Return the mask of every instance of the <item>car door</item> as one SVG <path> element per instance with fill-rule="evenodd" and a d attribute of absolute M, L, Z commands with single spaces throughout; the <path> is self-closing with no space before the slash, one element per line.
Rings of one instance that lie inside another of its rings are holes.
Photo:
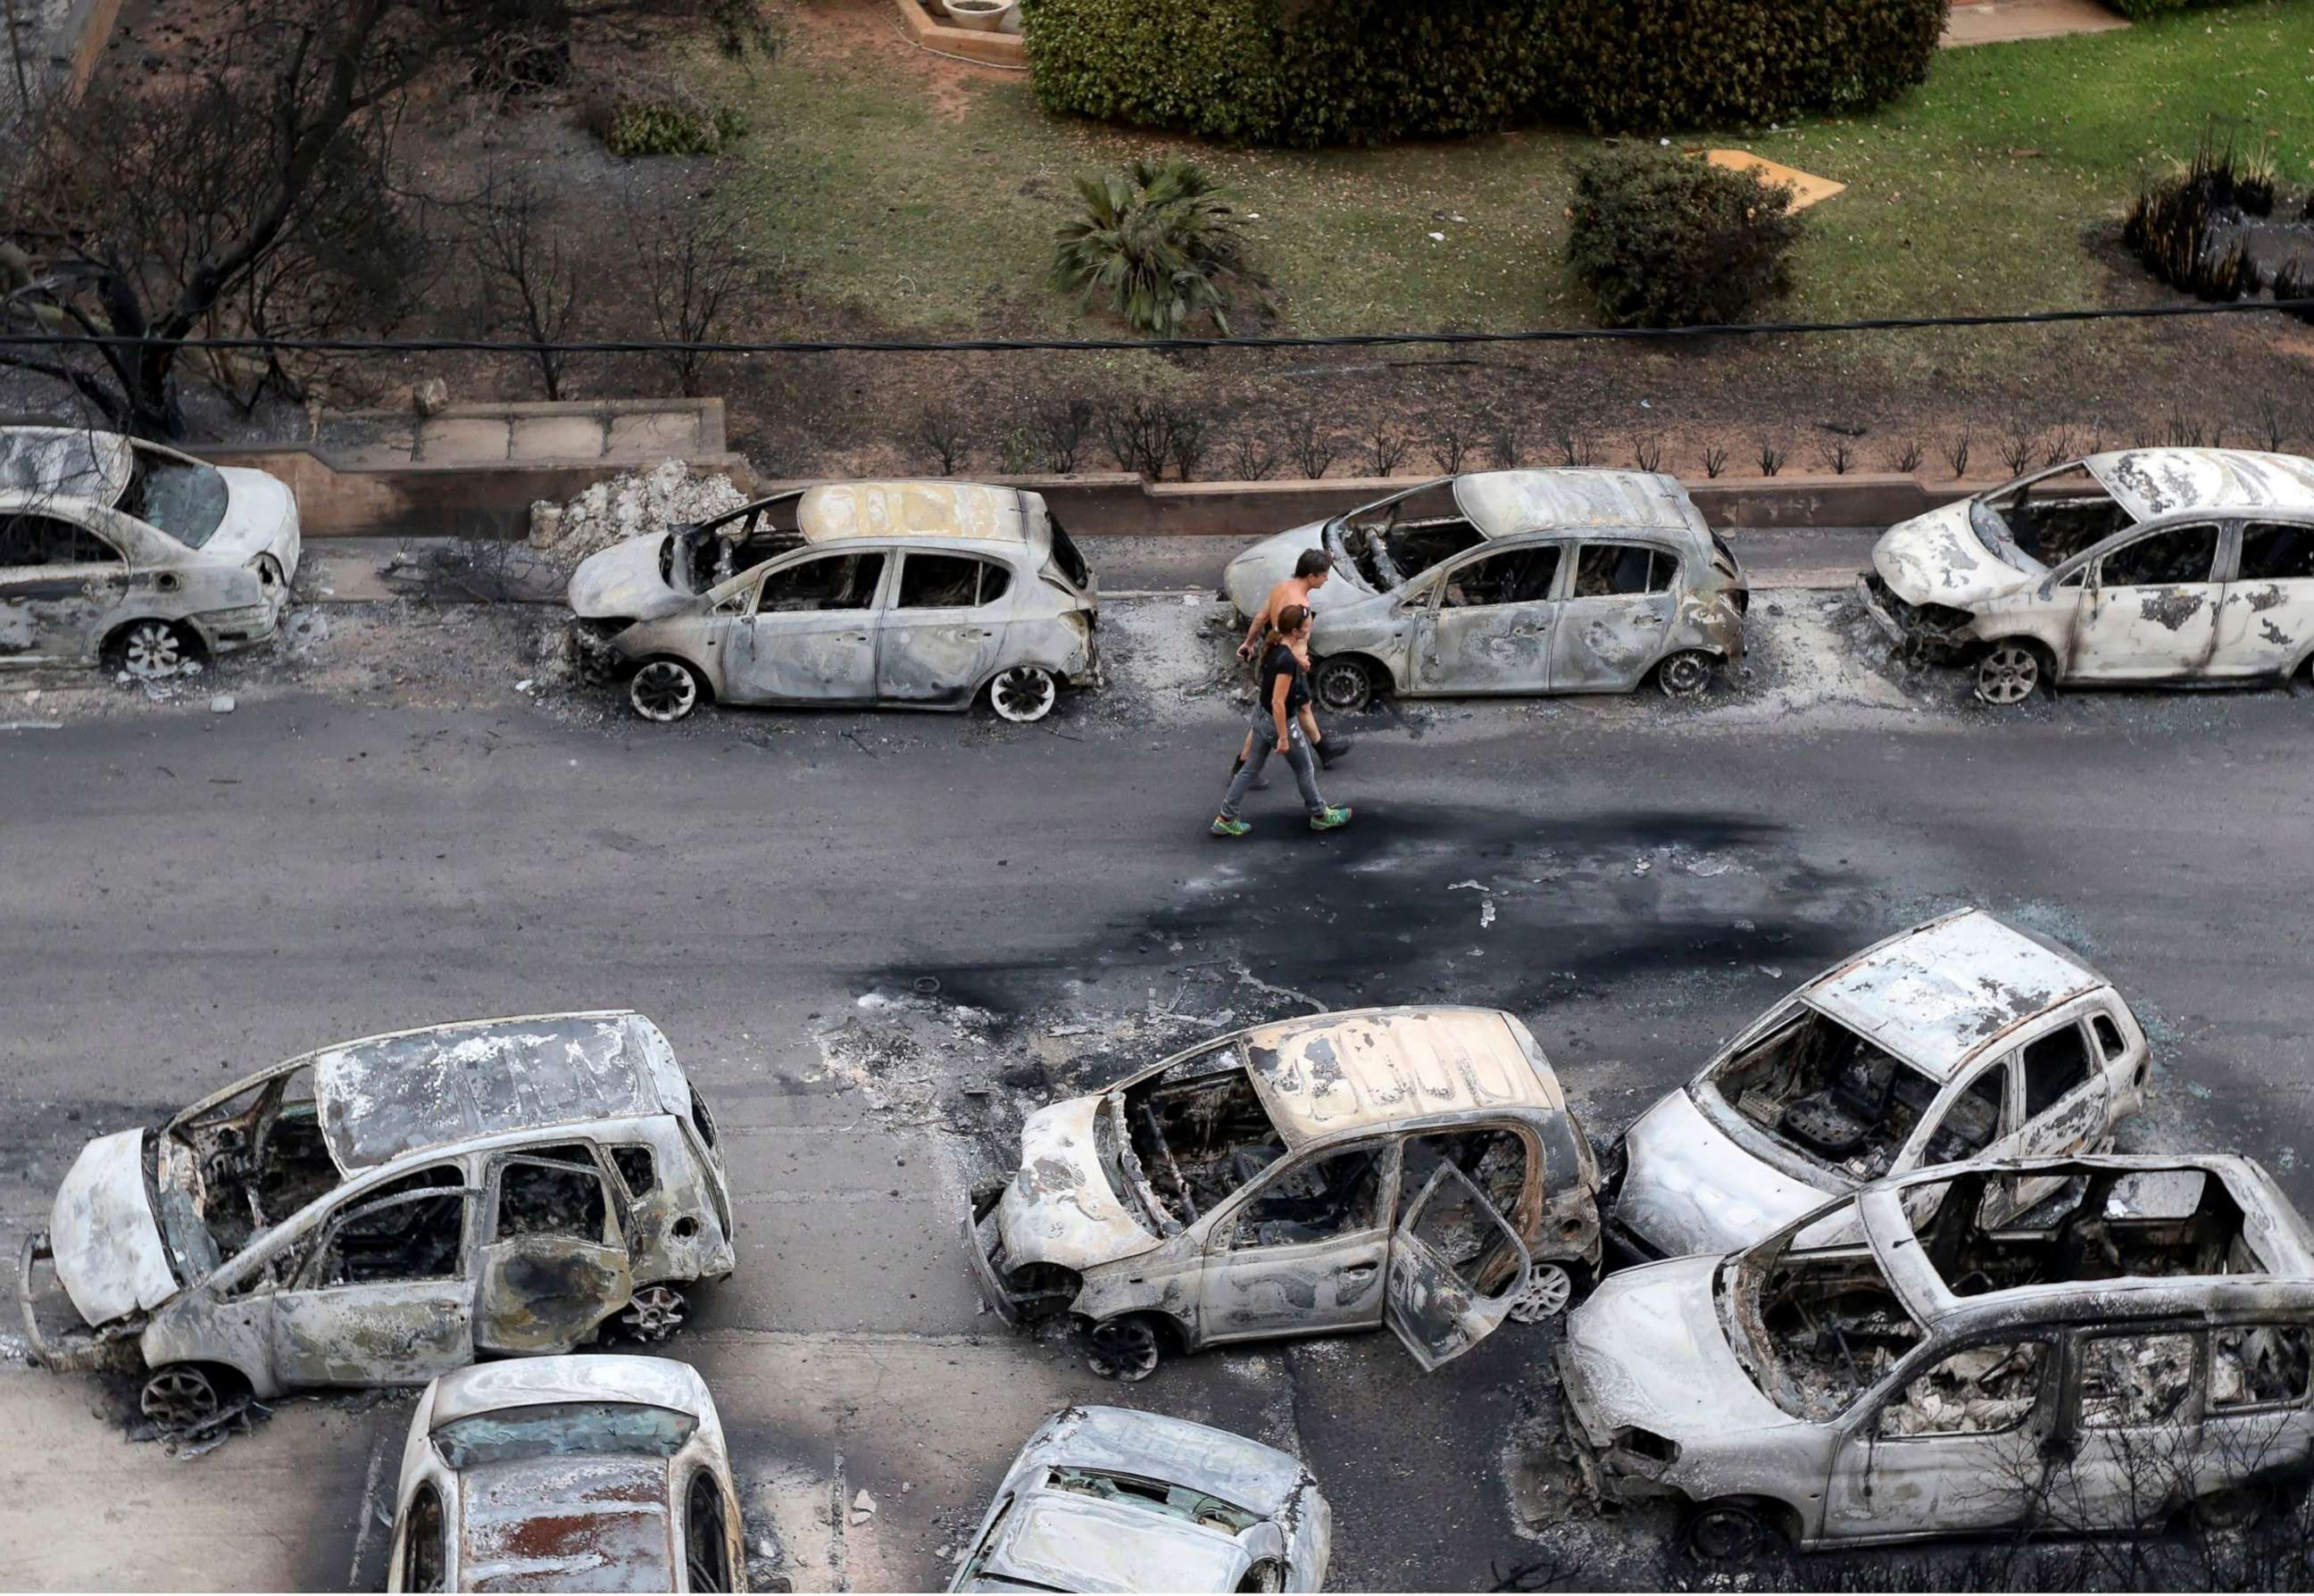
<path fill-rule="evenodd" d="M 1525 1289 L 1532 1269 L 1531 1255 L 1509 1223 L 1463 1171 L 1451 1162 L 1441 1162 L 1418 1191 L 1400 1191 L 1398 1226 L 1391 1239 L 1383 1317 L 1426 1372 L 1462 1354 L 1497 1328 Z M 1482 1290 L 1478 1282 L 1496 1281 L 1493 1290 Z"/>
<path fill-rule="evenodd" d="M 119 616 L 128 591 L 129 567 L 121 551 L 105 538 L 59 514 L 24 511 L 0 516 L 0 663 L 76 662 L 93 657 Z"/>
<path fill-rule="evenodd" d="M 1660 657 L 1674 616 L 1681 561 L 1672 551 L 1636 542 L 1587 541 L 1577 547 L 1572 578 L 1552 633 L 1550 684 L 1552 692 L 1625 691 L 1636 686 Z"/>
<path fill-rule="evenodd" d="M 2021 1522 L 2032 1514 L 2055 1407 L 2057 1357 L 2053 1341 L 2045 1336 L 2009 1336 L 1921 1356 L 1912 1374 L 1881 1398 L 1862 1402 L 1834 1451 L 1825 1494 L 1825 1531 L 1829 1539 L 1989 1531 Z"/>
<path fill-rule="evenodd" d="M 869 703 L 876 698 L 876 607 L 888 559 L 886 551 L 815 551 L 767 569 L 745 622 L 733 629 L 731 651 L 725 665 L 727 699 L 742 703 Z"/>
<path fill-rule="evenodd" d="M 474 1345 L 481 1351 L 512 1353 L 566 1353 L 630 1300 L 634 1282 L 617 1201 L 602 1169 L 591 1160 L 513 1151 L 491 1159 L 474 1315 Z"/>
<path fill-rule="evenodd" d="M 2156 680 L 2199 675 L 2208 664 L 2217 638 L 2217 612 L 2224 589 L 2216 578 L 2221 529 L 2216 521 L 2164 527 L 2110 547 L 2091 563 L 2077 616 L 2068 679 L 2086 681 Z"/>
<path fill-rule="evenodd" d="M 320 1222 L 319 1238 L 292 1285 L 273 1294 L 271 1334 L 275 1375 L 284 1387 L 364 1386 L 419 1383 L 471 1362 L 473 1349 L 471 1220 L 477 1193 L 467 1187 L 455 1164 L 429 1167 L 347 1200 Z"/>
<path fill-rule="evenodd" d="M 2067 1349 L 2067 1392 L 2060 1426 L 2051 1443 L 2045 1512 L 2051 1527 L 2074 1532 L 2130 1529 L 2159 1522 L 2194 1495 L 2202 1438 L 2204 1363 L 2207 1337 L 2200 1325 L 2168 1323 L 2076 1332 Z"/>
<path fill-rule="evenodd" d="M 1257 1178 L 1231 1211 L 1217 1214 L 1207 1235 L 1199 1290 L 1199 1319 L 1204 1341 L 1215 1342 L 1375 1327 L 1382 1321 L 1382 1274 L 1391 1248 L 1384 1201 L 1395 1162 L 1393 1145 L 1386 1140 L 1281 1159 Z"/>
<path fill-rule="evenodd" d="M 1009 566 L 978 557 L 924 550 L 910 550 L 899 554 L 899 570 L 892 601 L 879 614 L 877 689 L 879 700 L 899 702 L 954 703 L 967 701 L 996 664 L 1005 631 L 1005 600 L 1013 577 Z"/>
<path fill-rule="evenodd" d="M 2303 1468 L 2314 1441 L 2314 1415 L 2309 1409 L 2310 1387 L 2314 1385 L 2314 1327 L 2304 1317 L 2277 1313 L 2269 1318 L 2217 1324 L 2210 1331 L 2210 1365 L 2198 1470 L 2198 1489 L 2204 1493 L 2290 1468 Z"/>
<path fill-rule="evenodd" d="M 2226 584 L 2217 622 L 2217 639 L 2209 670 L 2212 675 L 2244 676 L 2280 675 L 2291 671 L 2314 644 L 2314 524 L 2250 520 L 2239 526 L 2230 579 Z"/>
<path fill-rule="evenodd" d="M 2017 1054 L 2023 1096 L 2016 1157 L 2042 1158 L 2093 1151 L 2106 1139 L 2111 1126 L 2111 1084 L 2101 1051 L 2092 1041 L 2080 1017 L 2069 1018 L 2024 1044 Z M 2039 1195 L 2029 1190 L 2022 1195 L 2028 1204 Z M 2053 1180 L 2043 1190 L 2055 1189 Z"/>
<path fill-rule="evenodd" d="M 1559 607 L 1555 596 L 1565 543 L 1554 542 L 1488 546 L 1447 566 L 1428 587 L 1428 607 L 1418 616 L 1411 666 L 1417 691 L 1475 694 L 1543 692 L 1550 686 L 1550 635 Z"/>
<path fill-rule="evenodd" d="M 2005 1055 L 1984 1064 L 1945 1089 L 1891 1169 L 1891 1175 L 1903 1175 L 1921 1167 L 2013 1156 L 2020 1120 L 2014 1084 L 2016 1071 L 2012 1057 Z M 2000 1180 L 1989 1185 L 1985 1204 L 1986 1222 L 1994 1222 L 2012 1212 L 2013 1184 Z M 1938 1201 L 1938 1187 L 1922 1185 L 1905 1194 L 1906 1212 L 1917 1221 L 1926 1216 L 1922 1205 Z"/>

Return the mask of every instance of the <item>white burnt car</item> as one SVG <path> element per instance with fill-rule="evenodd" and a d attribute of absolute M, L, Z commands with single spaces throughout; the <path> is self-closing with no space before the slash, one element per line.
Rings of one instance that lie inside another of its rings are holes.
<path fill-rule="evenodd" d="M 747 1590 L 741 1514 L 717 1408 L 702 1380 L 689 1365 L 652 1356 L 580 1354 L 481 1364 L 436 1378 L 417 1402 L 402 1458 L 387 1583 L 391 1592 L 735 1592 Z"/>
<path fill-rule="evenodd" d="M 1600 1255 L 1595 1168 L 1588 1143 L 1542 1052 L 1518 1019 L 1495 1010 L 1402 1008 L 1342 1011 L 1260 1026 L 1204 1044 L 1130 1075 L 1106 1092 L 1050 1105 L 1027 1119 L 1018 1175 L 975 1195 L 965 1239 L 985 1299 L 1008 1322 L 1066 1311 L 1091 1328 L 1095 1369 L 1135 1380 L 1155 1370 L 1166 1340 L 1188 1351 L 1234 1341 L 1391 1327 L 1426 1371 L 1463 1354 L 1510 1316 L 1539 1318 L 1564 1307 L 1573 1287 L 1567 1267 L 1594 1270 Z"/>
<path fill-rule="evenodd" d="M 301 538 L 297 504 L 287 485 L 261 471 L 216 467 L 160 445 L 108 432 L 49 428 L 0 428 L 0 665 L 104 663 L 139 676 L 171 675 L 188 662 L 254 647 L 274 637 L 299 562 Z"/>
<path fill-rule="evenodd" d="M 49 1230 L 28 1239 L 20 1256 L 19 1301 L 33 1355 L 49 1368 L 144 1368 L 143 1410 L 165 1429 L 199 1429 L 243 1393 L 263 1400 L 302 1388 L 418 1384 L 486 1354 L 559 1354 L 592 1340 L 613 1320 L 639 1339 L 663 1338 L 682 1322 L 689 1283 L 727 1276 L 735 1265 L 729 1195 L 712 1121 L 658 1027 L 637 1013 L 607 1010 L 464 1023 L 379 1036 L 303 1054 L 222 1089 L 155 1129 L 127 1129 L 86 1143 L 56 1195 Z M 37 1271 L 49 1263 L 81 1324 L 66 1331 L 46 1327 Z"/>
<path fill-rule="evenodd" d="M 2151 1056 L 2142 1029 L 2113 986 L 2069 951 L 2020 931 L 1981 910 L 1956 913 L 1880 942 L 1815 977 L 1744 1030 L 1694 1079 L 1642 1115 L 1608 1156 L 1611 1239 L 1641 1258 L 1726 1251 L 1749 1243 L 1863 1182 L 1930 1165 L 1981 1158 L 2052 1155 L 2107 1149 L 2115 1124 L 2141 1107 Z"/>
<path fill-rule="evenodd" d="M 1006 720 L 1035 721 L 1050 710 L 1061 687 L 1100 684 L 1095 576 L 1037 493 L 946 481 L 823 484 L 772 495 L 705 524 L 627 540 L 583 561 L 568 587 L 581 666 L 599 680 L 627 678 L 632 707 L 650 720 L 677 721 L 705 700 L 744 705 L 861 705 L 966 710 L 983 694 Z"/>
<path fill-rule="evenodd" d="M 1724 663 L 1742 656 L 1749 587 L 1730 549 L 1711 532 L 1674 477 L 1634 472 L 1571 469 L 1494 471 L 1437 480 L 1254 544 L 1229 564 L 1223 587 L 1241 615 L 1253 615 L 1304 551 L 1320 547 L 1332 559 L 1332 577 L 1312 594 L 1312 691 L 1328 709 L 1354 711 L 1381 692 L 1407 696 L 1629 692 L 1651 675 L 1669 696 L 1700 694 Z"/>
<path fill-rule="evenodd" d="M 1959 1164 L 1875 1184 L 1737 1252 L 1671 1259 L 1612 1274 L 1569 1317 L 1557 1357 L 1569 1438 L 1592 1487 L 1606 1501 L 1666 1495 L 1686 1502 L 1689 1548 L 1710 1561 L 1749 1558 L 1774 1538 L 1802 1547 L 2028 1530 L 2078 1533 L 2152 1528 L 2189 1505 L 2214 1522 L 2237 1522 L 2257 1511 L 2265 1486 L 2302 1477 L 2314 1452 L 2314 1235 L 2264 1169 L 2239 1156 L 2210 1154 Z M 2028 1212 L 2005 1219 L 2021 1188 L 2052 1193 Z"/>
<path fill-rule="evenodd" d="M 2098 454 L 2050 468 L 1897 525 L 1883 537 L 1859 585 L 1865 603 L 1889 637 L 1923 658 L 1974 663 L 1978 696 L 1996 705 L 2019 703 L 2045 683 L 2285 680 L 2307 671 L 2314 655 L 2314 460 L 2275 454 L 2209 448 L 2143 448 Z"/>
<path fill-rule="evenodd" d="M 1330 1512 L 1310 1472 L 1291 1455 L 1238 1435 L 1179 1419 L 1108 1406 L 1071 1406 L 1040 1425 L 1009 1470 L 949 1588 L 953 1592 L 1314 1592 L 1321 1590 L 1329 1554 Z"/>

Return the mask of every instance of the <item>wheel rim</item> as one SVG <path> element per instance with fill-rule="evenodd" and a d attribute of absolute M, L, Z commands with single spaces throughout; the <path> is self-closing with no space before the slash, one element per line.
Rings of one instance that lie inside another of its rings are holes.
<path fill-rule="evenodd" d="M 1689 698 L 1700 695 L 1709 685 L 1711 675 L 1711 663 L 1708 657 L 1692 652 L 1676 655 L 1665 661 L 1659 670 L 1659 680 L 1662 690 L 1668 697 Z"/>
<path fill-rule="evenodd" d="M 1507 1310 L 1510 1318 L 1522 1324 L 1537 1324 L 1564 1310 L 1571 1299 L 1573 1281 L 1566 1269 L 1557 1265 L 1540 1265 L 1532 1271 L 1528 1283 Z"/>
<path fill-rule="evenodd" d="M 140 622 L 129 631 L 123 647 L 123 663 L 131 675 L 143 679 L 173 675 L 183 664 L 183 648 L 175 629 L 164 622 Z"/>
<path fill-rule="evenodd" d="M 2038 659 L 2030 650 L 2018 645 L 2000 645 L 1985 657 L 1979 668 L 1978 692 L 1986 701 L 2001 706 L 2019 702 L 2031 694 L 2037 685 L 2040 670 Z"/>
<path fill-rule="evenodd" d="M 1052 708 L 1057 695 L 1057 685 L 1051 675 L 1040 667 L 1019 666 L 1002 673 L 991 686 L 991 702 L 1000 716 L 1011 722 L 1025 723 L 1039 719 Z"/>
<path fill-rule="evenodd" d="M 1725 1561 L 1748 1557 L 1756 1548 L 1762 1532 L 1756 1519 L 1748 1511 L 1734 1508 L 1707 1508 L 1698 1514 L 1691 1531 L 1691 1543 L 1699 1556 L 1709 1561 Z"/>
<path fill-rule="evenodd" d="M 191 1430 L 216 1415 L 220 1405 L 216 1389 L 206 1374 L 195 1369 L 167 1369 L 155 1373 L 147 1380 L 139 1402 L 145 1415 L 164 1430 L 181 1432 Z"/>
<path fill-rule="evenodd" d="M 667 661 L 656 661 L 642 666 L 631 685 L 631 700 L 637 711 L 645 718 L 662 723 L 680 719 L 696 705 L 699 684 L 687 667 Z"/>
<path fill-rule="evenodd" d="M 1371 687 L 1365 670 L 1352 662 L 1328 663 L 1320 668 L 1318 685 L 1320 697 L 1329 709 L 1339 711 L 1353 710 L 1362 706 L 1370 696 Z"/>
<path fill-rule="evenodd" d="M 677 1330 L 684 1320 L 686 1304 L 682 1292 L 664 1284 L 645 1287 L 636 1292 L 621 1319 L 637 1339 L 650 1342 L 665 1341 Z"/>
<path fill-rule="evenodd" d="M 1157 1368 L 1161 1354 L 1153 1327 L 1142 1320 L 1108 1321 L 1095 1327 L 1091 1336 L 1092 1348 L 1087 1362 L 1094 1372 L 1103 1377 L 1131 1382 L 1145 1379 Z"/>

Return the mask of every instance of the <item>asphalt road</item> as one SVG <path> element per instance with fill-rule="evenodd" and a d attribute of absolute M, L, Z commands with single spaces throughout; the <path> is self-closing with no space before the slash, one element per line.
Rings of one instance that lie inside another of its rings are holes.
<path fill-rule="evenodd" d="M 1104 1386 L 1064 1342 L 1017 1337 L 978 1311 L 955 1234 L 963 1195 L 1029 1104 L 1228 1026 L 1303 1007 L 1444 999 L 1508 1006 L 1528 1018 L 1596 1135 L 1612 1133 L 1777 996 L 1842 952 L 1952 904 L 1975 901 L 2075 942 L 2115 978 L 2159 1043 L 2154 1103 L 2128 1141 L 2248 1150 L 2312 1202 L 2314 1012 L 2302 883 L 2314 844 L 2308 693 L 2072 697 L 2004 719 L 1961 709 L 1941 690 L 1886 708 L 1763 701 L 1698 713 L 1656 703 L 1467 706 L 1373 717 L 1329 795 L 1358 809 L 1347 832 L 1314 838 L 1293 815 L 1289 783 L 1257 800 L 1255 835 L 1227 845 L 1202 834 L 1241 724 L 1225 699 L 1119 691 L 1029 728 L 938 717 L 711 715 L 672 732 L 521 699 L 445 709 L 383 693 L 260 698 L 225 717 L 173 704 L 0 736 L 0 1236 L 13 1254 L 85 1137 L 163 1115 L 236 1074 L 330 1040 L 452 1018 L 631 1003 L 661 1021 L 725 1125 L 743 1230 L 740 1272 L 669 1348 L 706 1370 L 731 1427 L 762 1573 L 865 1589 L 934 1586 L 1021 1438 L 1063 1400 L 1117 1400 L 1233 1426 L 1300 1451 L 1335 1502 L 1338 1588 L 1480 1588 L 1538 1561 L 1590 1584 L 1647 1578 L 1656 1531 L 1646 1520 L 1522 1526 L 1514 1505 L 1551 1330 L 1517 1327 L 1426 1378 L 1385 1334 L 1173 1362 L 1140 1386 Z M 0 1364 L 0 1408 L 18 1442 L 0 1457 L 0 1567 L 16 1585 L 162 1588 L 376 1587 L 405 1399 L 303 1399 L 198 1459 L 132 1438 L 119 1388 L 27 1368 Z"/>

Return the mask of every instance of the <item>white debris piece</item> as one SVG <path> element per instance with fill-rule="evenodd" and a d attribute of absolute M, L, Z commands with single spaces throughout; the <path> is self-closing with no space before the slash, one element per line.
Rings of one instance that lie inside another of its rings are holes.
<path fill-rule="evenodd" d="M 1490 897 L 1482 902 L 1479 923 L 1482 929 L 1491 926 L 1496 917 L 1495 906 Z"/>
<path fill-rule="evenodd" d="M 212 696 L 209 702 L 209 708 L 212 713 L 220 714 L 228 714 L 234 712 L 236 708 L 236 700 L 232 693 L 219 693 Z"/>
<path fill-rule="evenodd" d="M 853 1525 L 861 1524 L 877 1512 L 877 1504 L 870 1494 L 864 1487 L 856 1495 L 852 1505 L 849 1522 Z"/>

